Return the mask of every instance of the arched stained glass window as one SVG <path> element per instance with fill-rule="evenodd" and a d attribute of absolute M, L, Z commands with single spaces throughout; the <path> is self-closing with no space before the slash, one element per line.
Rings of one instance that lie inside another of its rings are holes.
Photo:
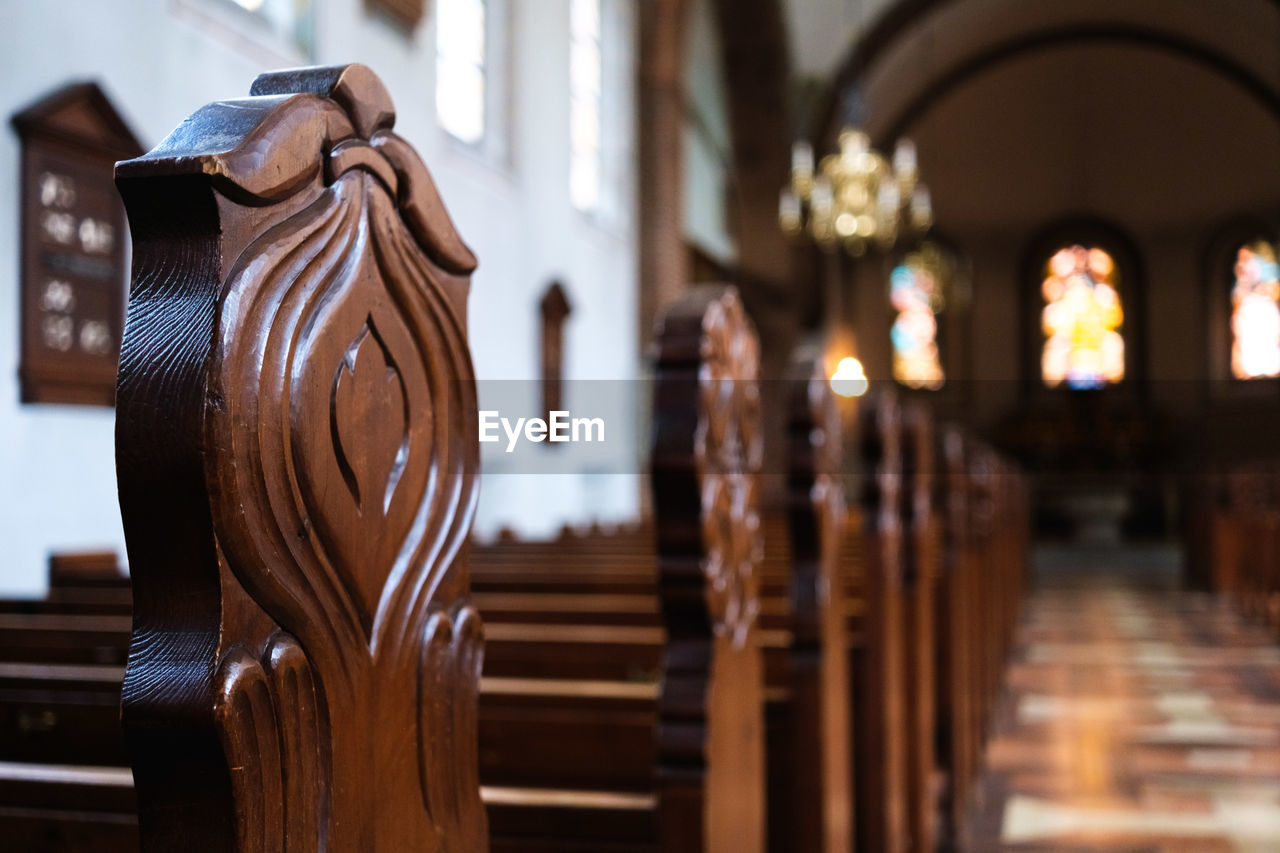
<path fill-rule="evenodd" d="M 1057 387 L 1063 384 L 1075 389 L 1096 389 L 1123 380 L 1125 373 L 1125 343 L 1122 333 L 1124 315 L 1119 289 L 1119 277 L 1113 257 L 1104 249 L 1076 244 L 1063 247 L 1053 254 L 1046 264 L 1042 292 L 1045 303 L 1041 321 L 1045 338 L 1042 354 L 1042 379 L 1048 387 Z"/>
<path fill-rule="evenodd" d="M 893 351 L 893 374 L 896 381 L 910 388 L 933 390 L 941 388 L 945 381 L 938 343 L 938 314 L 944 306 L 943 283 L 944 265 L 940 250 L 930 245 L 908 255 L 891 273 L 890 290 L 891 303 L 897 314 L 891 332 Z"/>
<path fill-rule="evenodd" d="M 1255 241 L 1239 248 L 1234 269 L 1231 324 L 1233 339 L 1231 362 L 1233 376 L 1238 379 L 1253 379 L 1280 376 L 1280 274 L 1274 249 L 1265 241 Z"/>

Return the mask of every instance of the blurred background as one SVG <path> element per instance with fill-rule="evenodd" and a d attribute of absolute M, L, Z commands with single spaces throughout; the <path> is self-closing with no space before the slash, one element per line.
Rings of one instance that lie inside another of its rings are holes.
<path fill-rule="evenodd" d="M 1273 0 L 1142 0 L 1048 3 L 994 0 L 0 0 L 0 108 L 12 121 L 0 138 L 0 288 L 0 498 L 0 592 L 39 595 L 51 551 L 123 547 L 113 476 L 111 385 L 126 288 L 127 239 L 109 187 L 110 163 L 152 147 L 204 102 L 243 96 L 258 72 L 291 65 L 366 62 L 384 79 L 398 107 L 397 129 L 421 151 L 462 234 L 482 261 L 471 290 L 470 333 L 482 397 L 525 394 L 533 411 L 551 383 L 569 410 L 590 408 L 592 382 L 642 378 L 644 344 L 657 309 L 693 280 L 736 281 L 763 338 L 765 377 L 779 377 L 796 342 L 820 339 L 831 373 L 888 384 L 927 400 L 941 419 L 962 422 L 1020 460 L 1034 473 L 1036 530 L 1044 540 L 1189 544 L 1188 578 L 1202 584 L 1209 571 L 1194 546 L 1205 495 L 1201 474 L 1268 453 L 1280 424 L 1280 311 L 1274 246 L 1280 209 L 1280 6 Z M 477 535 L 552 536 L 562 525 L 632 521 L 642 515 L 643 394 L 619 394 L 608 403 L 619 428 L 607 454 L 559 457 L 556 477 L 507 476 L 501 449 L 489 445 Z M 781 441 L 780 407 L 767 407 L 771 448 Z M 34 262 L 56 247 L 54 273 Z"/>

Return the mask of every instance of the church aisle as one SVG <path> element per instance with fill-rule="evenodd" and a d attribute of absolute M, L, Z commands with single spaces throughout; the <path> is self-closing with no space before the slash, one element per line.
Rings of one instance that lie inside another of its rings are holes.
<path fill-rule="evenodd" d="M 973 823 L 969 851 L 1197 851 L 1280 851 L 1280 645 L 1207 595 L 1177 591 L 1167 570 L 1133 570 L 1132 561 L 1112 562 L 1113 569 L 1042 572 L 1027 605 L 986 760 L 979 813 Z"/>

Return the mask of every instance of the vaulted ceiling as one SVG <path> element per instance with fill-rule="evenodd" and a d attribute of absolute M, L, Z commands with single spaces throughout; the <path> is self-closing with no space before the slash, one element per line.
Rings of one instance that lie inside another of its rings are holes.
<path fill-rule="evenodd" d="M 1266 208 L 1280 210 L 1280 4 L 1273 0 L 1076 0 L 1066 4 L 1035 0 L 787 0 L 796 74 L 821 74 L 829 87 L 809 124 L 831 133 L 841 120 L 841 106 L 849 90 L 858 90 L 869 128 L 886 148 L 897 134 L 911 135 L 919 143 L 922 168 L 934 189 L 939 223 L 948 233 L 1017 231 L 1068 213 L 1095 213 L 1136 229 L 1176 229 Z"/>

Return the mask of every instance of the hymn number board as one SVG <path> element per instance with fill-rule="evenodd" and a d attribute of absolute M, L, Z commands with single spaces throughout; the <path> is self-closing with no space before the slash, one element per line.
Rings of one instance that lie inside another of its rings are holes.
<path fill-rule="evenodd" d="M 23 402 L 112 405 L 126 294 L 126 231 L 123 209 L 113 183 L 114 162 L 138 156 L 144 150 L 96 84 L 82 82 L 61 88 L 13 117 L 13 124 L 22 141 L 22 184 L 21 207 L 22 251 L 21 310 L 22 346 L 21 376 Z"/>

